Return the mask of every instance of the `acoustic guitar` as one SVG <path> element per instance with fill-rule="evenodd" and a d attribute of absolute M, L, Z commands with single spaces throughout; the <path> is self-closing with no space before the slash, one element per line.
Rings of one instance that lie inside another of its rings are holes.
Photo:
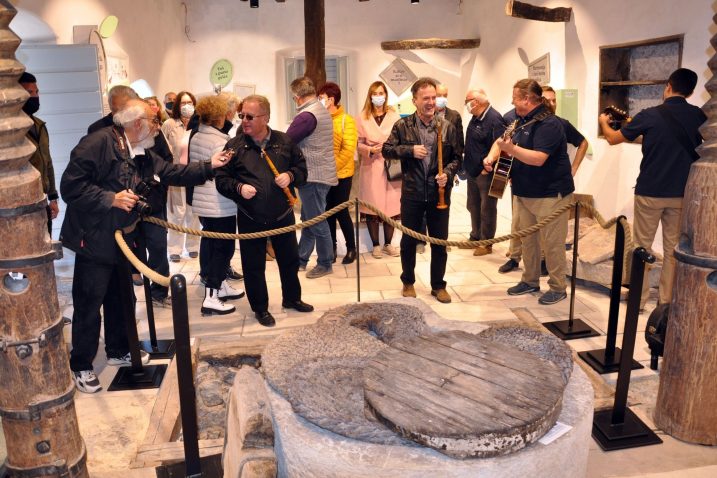
<path fill-rule="evenodd" d="M 497 199 L 501 199 L 503 195 L 508 182 L 510 172 L 512 167 L 513 157 L 502 151 L 499 158 L 493 165 L 494 174 L 490 186 L 488 195 Z M 518 124 L 518 119 L 507 127 L 502 137 L 504 141 L 511 138 L 515 133 L 516 128 Z"/>
<path fill-rule="evenodd" d="M 602 112 L 610 117 L 609 124 L 612 129 L 618 130 L 622 127 L 625 122 L 629 123 L 632 119 L 627 112 L 616 107 L 612 105 L 608 105 Z"/>

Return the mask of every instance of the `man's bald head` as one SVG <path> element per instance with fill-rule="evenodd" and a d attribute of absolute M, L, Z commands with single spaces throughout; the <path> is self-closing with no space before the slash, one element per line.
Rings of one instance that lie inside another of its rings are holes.
<path fill-rule="evenodd" d="M 477 116 L 483 113 L 488 106 L 489 102 L 486 92 L 480 88 L 473 88 L 466 93 L 465 103 L 467 111 L 470 113 Z"/>

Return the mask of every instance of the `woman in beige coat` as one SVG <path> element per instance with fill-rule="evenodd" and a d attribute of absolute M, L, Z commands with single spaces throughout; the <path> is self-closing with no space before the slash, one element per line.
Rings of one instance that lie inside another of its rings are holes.
<path fill-rule="evenodd" d="M 387 215 L 398 220 L 400 213 L 401 180 L 389 181 L 384 170 L 384 160 L 381 153 L 382 145 L 390 135 L 393 125 L 400 117 L 398 113 L 386 103 L 388 96 L 385 84 L 376 80 L 369 88 L 363 109 L 357 119 L 359 164 L 360 169 L 359 180 L 359 198 L 376 206 Z M 394 227 L 384 223 L 384 245 L 382 249 L 379 240 L 379 226 L 381 219 L 371 211 L 362 207 L 361 211 L 364 216 L 373 246 L 372 254 L 374 258 L 381 258 L 383 254 L 399 257 L 399 250 L 391 245 Z"/>

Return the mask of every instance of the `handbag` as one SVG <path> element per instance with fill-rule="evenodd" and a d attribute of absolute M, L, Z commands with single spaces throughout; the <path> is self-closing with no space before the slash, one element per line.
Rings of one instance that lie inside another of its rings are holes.
<path fill-rule="evenodd" d="M 388 159 L 384 158 L 384 167 L 388 181 L 397 181 L 402 179 L 402 173 L 400 160 Z"/>

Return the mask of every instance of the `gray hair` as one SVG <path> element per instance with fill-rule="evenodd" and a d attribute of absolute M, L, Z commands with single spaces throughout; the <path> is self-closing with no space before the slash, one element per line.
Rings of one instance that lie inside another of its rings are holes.
<path fill-rule="evenodd" d="M 222 92 L 217 96 L 221 99 L 226 102 L 229 111 L 236 111 L 242 100 L 238 96 L 233 93 L 229 92 Z"/>
<path fill-rule="evenodd" d="M 483 89 L 479 88 L 474 88 L 470 90 L 469 89 L 468 94 L 472 94 L 474 96 L 474 100 L 478 102 L 478 104 L 482 105 L 486 105 L 490 103 L 489 102 L 486 92 Z"/>
<path fill-rule="evenodd" d="M 120 126 L 126 125 L 132 122 L 146 114 L 146 108 L 144 102 L 138 99 L 138 102 L 134 101 L 129 101 L 123 109 L 113 114 L 113 121 L 115 125 Z"/>
<path fill-rule="evenodd" d="M 243 103 L 248 103 L 253 102 L 258 104 L 263 113 L 269 115 L 269 117 L 271 113 L 269 100 L 265 96 L 259 95 L 253 94 L 255 95 L 250 95 L 244 98 Z"/>
<path fill-rule="evenodd" d="M 292 94 L 300 98 L 316 95 L 316 89 L 314 84 L 312 80 L 308 77 L 304 76 L 296 79 L 291 82 L 290 87 Z"/>
<path fill-rule="evenodd" d="M 113 98 L 118 97 L 125 97 L 129 100 L 130 99 L 140 99 L 139 96 L 131 87 L 123 85 L 116 85 L 109 90 L 108 95 L 108 102 L 111 106 Z"/>

